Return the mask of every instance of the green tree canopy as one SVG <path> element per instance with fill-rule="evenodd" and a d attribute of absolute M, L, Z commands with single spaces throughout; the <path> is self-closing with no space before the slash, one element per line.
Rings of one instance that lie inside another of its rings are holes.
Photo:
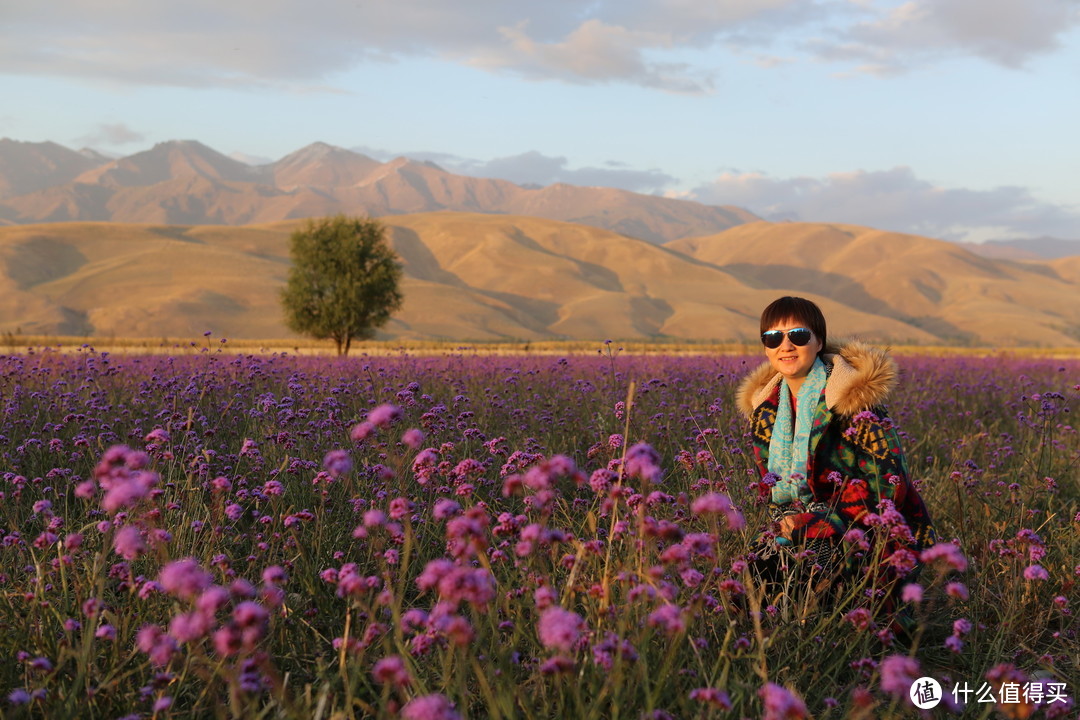
<path fill-rule="evenodd" d="M 386 240 L 384 227 L 374 219 L 338 216 L 310 220 L 290 237 L 291 268 L 282 296 L 287 325 L 294 331 L 320 339 L 333 338 L 339 355 L 347 354 L 353 339 L 367 339 L 373 336 L 375 329 L 385 324 L 402 303 L 399 283 L 402 272 L 396 256 Z"/>

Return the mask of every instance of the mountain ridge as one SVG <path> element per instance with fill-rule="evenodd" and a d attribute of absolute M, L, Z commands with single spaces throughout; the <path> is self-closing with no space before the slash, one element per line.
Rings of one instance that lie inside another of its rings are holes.
<path fill-rule="evenodd" d="M 948 242 L 837 224 L 749 223 L 716 234 L 659 245 L 588 226 L 533 217 L 440 211 L 382 218 L 388 238 L 403 264 L 404 307 L 379 334 L 381 338 L 477 341 L 571 339 L 584 340 L 755 341 L 759 310 L 780 294 L 799 294 L 819 302 L 830 321 L 830 334 L 889 343 L 1080 347 L 1080 257 L 1037 263 L 980 258 Z M 211 329 L 218 338 L 294 338 L 285 327 L 278 297 L 289 267 L 288 238 L 304 221 L 288 220 L 239 226 L 100 223 L 63 223 L 0 226 L 0 331 L 95 337 L 196 337 Z M 783 242 L 785 255 L 771 250 Z"/>
<path fill-rule="evenodd" d="M 557 184 L 544 187 L 521 186 L 506 180 L 456 175 L 435 164 L 399 157 L 385 164 L 357 152 L 317 141 L 269 164 L 252 166 L 193 140 L 173 140 L 121 158 L 92 157 L 52 143 L 21 143 L 4 139 L 0 145 L 0 222 L 11 224 L 81 221 L 239 225 L 341 213 L 385 216 L 445 210 L 499 214 L 524 214 L 594 226 L 660 243 L 684 236 L 717 232 L 758 217 L 734 206 L 715 206 L 616 189 Z"/>

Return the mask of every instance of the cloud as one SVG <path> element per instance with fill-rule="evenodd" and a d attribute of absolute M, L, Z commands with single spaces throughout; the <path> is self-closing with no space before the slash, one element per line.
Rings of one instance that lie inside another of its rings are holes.
<path fill-rule="evenodd" d="M 825 178 L 775 178 L 759 173 L 727 172 L 706 185 L 694 189 L 685 197 L 709 204 L 730 204 L 743 207 L 767 219 L 854 224 L 945 239 L 977 241 L 1008 234 L 1029 237 L 1041 236 L 1074 237 L 1080 224 L 1080 207 L 1050 204 L 1038 200 L 1026 188 L 1006 186 L 985 190 L 939 187 L 917 177 L 909 167 L 898 167 L 887 171 L 859 171 L 829 175 Z"/>
<path fill-rule="evenodd" d="M 54 0 L 6 4 L 0 31 L 0 67 L 5 74 L 62 76 L 124 84 L 159 84 L 190 87 L 272 87 L 295 91 L 334 92 L 334 77 L 360 64 L 393 62 L 405 58 L 434 58 L 531 79 L 583 84 L 618 82 L 681 93 L 708 93 L 715 85 L 720 52 L 749 53 L 764 67 L 812 58 L 831 60 L 878 72 L 898 72 L 913 65 L 961 55 L 974 56 L 1011 68 L 1021 67 L 1034 56 L 1054 51 L 1079 20 L 1074 0 L 921 0 L 874 2 L 870 0 L 590 0 L 459 0 L 363 0 L 355 3 L 336 0 L 187 0 L 181 4 L 141 0 Z"/>
<path fill-rule="evenodd" d="M 633 30 L 592 19 L 584 22 L 560 41 L 546 43 L 538 41 L 527 32 L 527 23 L 499 29 L 507 43 L 484 51 L 469 62 L 480 67 L 510 71 L 530 79 L 554 79 L 583 84 L 617 81 L 623 81 L 647 87 L 692 94 L 712 91 L 713 83 L 710 72 L 701 72 L 698 78 L 687 64 L 648 62 L 645 57 L 646 49 L 670 49 L 677 43 L 671 34 L 651 31 Z"/>
<path fill-rule="evenodd" d="M 0 66 L 6 74 L 66 76 L 115 82 L 196 86 L 281 86 L 291 89 L 328 88 L 337 73 L 364 62 L 391 62 L 404 57 L 433 57 L 529 78 L 579 83 L 623 82 L 678 92 L 704 92 L 711 88 L 713 68 L 690 66 L 670 55 L 686 48 L 706 48 L 758 26 L 798 16 L 806 0 L 726 0 L 722 3 L 704 3 L 688 0 L 598 0 L 584 5 L 578 0 L 464 0 L 452 4 L 443 0 L 367 0 L 347 3 L 336 0 L 187 0 L 183 3 L 158 3 L 141 0 L 52 0 L 48 3 L 26 2 L 7 7 L 0 31 Z"/>
<path fill-rule="evenodd" d="M 1080 25 L 1080 10 L 1073 0 L 978 0 L 910 0 L 883 12 L 875 12 L 866 4 L 861 5 L 862 11 L 871 11 L 869 18 L 834 30 L 830 37 L 808 41 L 805 45 L 812 53 L 825 60 L 856 63 L 859 70 L 880 74 L 895 74 L 923 64 L 961 56 L 975 57 L 1011 69 L 1021 69 L 1033 58 L 1056 51 L 1061 45 L 1063 35 Z"/>
<path fill-rule="evenodd" d="M 677 179 L 656 169 L 638 170 L 616 160 L 606 161 L 603 167 L 590 167 L 570 168 L 566 157 L 548 156 L 536 151 L 487 160 L 468 158 L 441 152 L 413 152 L 397 153 L 361 146 L 349 148 L 384 163 L 400 155 L 416 160 L 433 162 L 449 172 L 476 177 L 504 179 L 520 185 L 534 185 L 545 186 L 556 183 L 564 183 L 573 185 L 613 187 L 640 193 L 658 193 L 677 183 Z"/>
<path fill-rule="evenodd" d="M 122 123 L 102 123 L 89 133 L 76 139 L 76 144 L 87 147 L 111 147 L 122 146 L 144 141 L 145 135 L 130 128 Z"/>

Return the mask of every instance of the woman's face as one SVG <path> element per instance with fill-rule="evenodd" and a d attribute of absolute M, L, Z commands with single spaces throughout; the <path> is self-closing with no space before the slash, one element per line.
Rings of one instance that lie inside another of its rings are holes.
<path fill-rule="evenodd" d="M 822 343 L 816 335 L 812 336 L 809 342 L 803 346 L 796 346 L 785 333 L 791 329 L 807 326 L 794 320 L 787 320 L 771 326 L 768 330 L 776 330 L 784 332 L 782 341 L 778 347 L 774 348 L 765 347 L 765 352 L 768 360 L 773 369 L 789 380 L 789 386 L 798 387 L 810 371 L 818 353 L 822 348 Z"/>

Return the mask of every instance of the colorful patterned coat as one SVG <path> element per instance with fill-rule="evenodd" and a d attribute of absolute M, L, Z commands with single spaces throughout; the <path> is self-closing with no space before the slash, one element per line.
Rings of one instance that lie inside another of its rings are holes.
<path fill-rule="evenodd" d="M 935 543 L 935 533 L 924 502 L 910 480 L 898 434 L 888 417 L 883 404 L 897 380 L 897 367 L 884 351 L 853 341 L 838 349 L 828 347 L 821 357 L 830 376 L 816 406 L 810 439 L 807 481 L 815 507 L 828 506 L 822 511 L 796 513 L 791 519 L 795 524 L 790 538 L 795 545 L 817 538 L 836 544 L 850 528 L 857 528 L 870 535 L 873 531 L 863 522 L 889 527 L 889 538 L 883 558 L 903 576 L 914 564 L 914 554 Z M 744 378 L 737 393 L 738 408 L 751 420 L 756 463 L 762 477 L 767 473 L 769 447 L 777 412 L 781 377 L 767 362 Z M 891 501 L 896 512 L 881 504 L 883 500 Z M 901 527 L 905 522 L 910 535 Z"/>

